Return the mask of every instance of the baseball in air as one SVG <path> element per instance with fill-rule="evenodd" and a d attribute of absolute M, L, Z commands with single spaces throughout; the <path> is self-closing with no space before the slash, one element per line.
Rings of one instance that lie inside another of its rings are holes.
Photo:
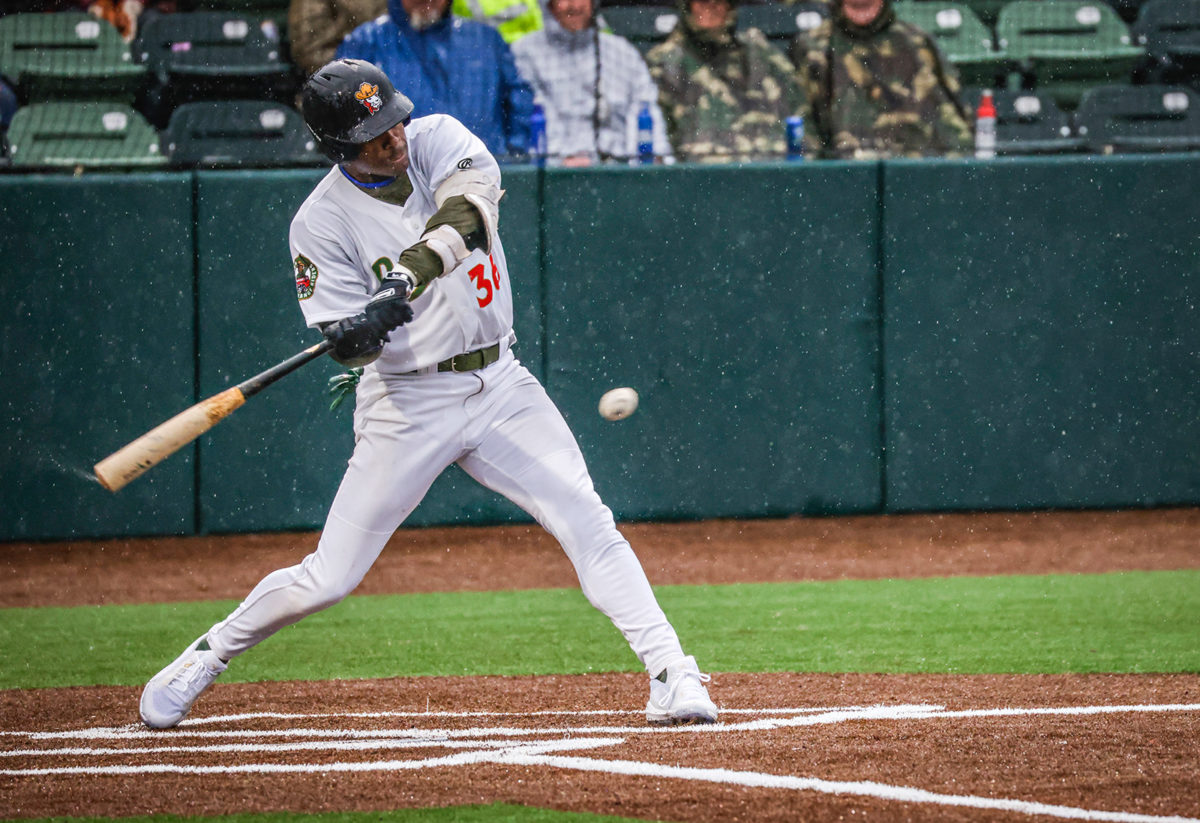
<path fill-rule="evenodd" d="M 607 420 L 614 421 L 623 419 L 632 415 L 638 406 L 639 396 L 633 388 L 627 387 L 620 387 L 609 390 L 601 398 L 599 404 L 599 414 Z"/>

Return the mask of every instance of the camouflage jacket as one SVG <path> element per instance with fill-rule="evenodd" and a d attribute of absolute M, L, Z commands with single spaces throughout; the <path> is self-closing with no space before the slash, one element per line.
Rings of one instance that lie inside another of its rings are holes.
<path fill-rule="evenodd" d="M 784 157 L 786 147 L 784 119 L 804 111 L 804 92 L 786 55 L 770 44 L 758 29 L 737 33 L 732 22 L 717 32 L 695 31 L 685 13 L 678 26 L 666 40 L 647 52 L 646 61 L 659 90 L 659 101 L 666 123 L 669 138 L 679 160 L 698 162 L 720 162 Z"/>
<path fill-rule="evenodd" d="M 288 32 L 292 62 L 307 76 L 333 59 L 336 49 L 346 35 L 359 25 L 376 18 L 387 11 L 387 0 L 291 0 L 288 13 Z"/>
<path fill-rule="evenodd" d="M 897 19 L 889 3 L 879 18 L 867 27 L 858 27 L 845 20 L 838 11 L 814 29 L 796 36 L 791 53 L 810 102 L 805 118 L 807 151 L 822 157 L 843 158 L 950 156 L 965 154 L 972 145 L 972 134 L 959 98 L 961 91 L 956 71 L 942 56 L 931 37 L 915 26 Z"/>

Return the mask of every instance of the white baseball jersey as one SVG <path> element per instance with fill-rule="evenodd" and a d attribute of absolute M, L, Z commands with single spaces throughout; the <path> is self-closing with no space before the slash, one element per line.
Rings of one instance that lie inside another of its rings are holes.
<path fill-rule="evenodd" d="M 679 639 L 656 600 L 638 560 L 594 488 L 582 454 L 563 417 L 537 380 L 505 345 L 496 362 L 462 373 L 427 368 L 452 356 L 510 340 L 512 309 L 508 275 L 499 239 L 491 237 L 491 258 L 478 250 L 450 273 L 434 280 L 413 303 L 416 319 L 392 332 L 381 357 L 366 368 L 355 399 L 355 447 L 315 551 L 297 565 L 268 574 L 233 613 L 208 631 L 208 644 L 226 661 L 284 627 L 345 597 L 356 587 L 387 543 L 445 468 L 455 463 L 477 481 L 520 505 L 559 540 L 576 570 L 583 592 L 614 624 L 652 675 L 685 658 Z M 378 275 L 392 267 L 402 251 L 418 241 L 435 209 L 433 192 L 461 167 L 482 170 L 499 180 L 499 168 L 482 143 L 451 117 L 434 115 L 413 121 L 406 129 L 411 160 L 408 175 L 414 190 L 401 207 L 374 197 L 334 169 L 317 185 L 292 222 L 291 241 L 301 307 L 310 326 L 359 313 L 378 286 Z"/>
<path fill-rule="evenodd" d="M 407 174 L 414 190 L 402 206 L 378 199 L 350 180 L 340 166 L 335 166 L 315 188 L 293 218 L 289 239 L 296 277 L 297 293 L 307 324 L 312 327 L 359 313 L 380 284 L 380 277 L 393 269 L 402 251 L 418 242 L 437 209 L 433 193 L 451 176 L 465 167 L 484 172 L 500 184 L 500 167 L 481 141 L 453 117 L 439 114 L 415 119 L 406 127 L 410 164 Z M 380 358 L 366 368 L 384 374 L 400 374 L 423 368 L 464 352 L 473 351 L 508 339 L 512 332 L 512 297 L 504 251 L 498 237 L 491 237 L 491 255 L 477 249 L 455 269 L 434 280 L 412 301 L 414 320 L 391 332 Z"/>

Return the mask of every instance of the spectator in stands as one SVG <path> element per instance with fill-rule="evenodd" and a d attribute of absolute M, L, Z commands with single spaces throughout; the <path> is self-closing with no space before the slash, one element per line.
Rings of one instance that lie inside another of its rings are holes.
<path fill-rule="evenodd" d="M 788 58 L 755 29 L 736 31 L 736 8 L 732 0 L 679 0 L 681 15 L 674 32 L 647 53 L 646 61 L 660 92 L 659 102 L 666 120 L 669 140 L 679 159 L 706 162 L 784 157 L 786 151 L 785 118 L 802 113 L 806 97 Z"/>
<path fill-rule="evenodd" d="M 87 5 L 87 11 L 94 16 L 106 21 L 115 27 L 125 42 L 131 42 L 136 34 L 138 16 L 142 13 L 144 6 L 142 0 L 92 0 Z"/>
<path fill-rule="evenodd" d="M 625 39 L 597 28 L 592 0 L 550 0 L 544 28 L 517 41 L 512 47 L 518 70 L 532 85 L 536 101 L 544 106 L 546 117 L 547 154 L 567 165 L 578 166 L 609 159 L 626 159 L 636 154 L 637 117 L 642 104 L 648 105 L 654 125 L 654 153 L 663 158 L 671 153 L 657 99 L 658 93 L 640 52 Z"/>
<path fill-rule="evenodd" d="M 35 12 L 85 11 L 90 0 L 5 0 L 0 9 L 0 15 Z"/>
<path fill-rule="evenodd" d="M 415 102 L 414 118 L 438 112 L 452 115 L 483 140 L 489 151 L 498 156 L 526 155 L 529 147 L 529 120 L 533 105 L 531 87 L 517 72 L 511 50 L 494 28 L 478 22 L 450 16 L 448 0 L 388 0 L 388 15 L 354 29 L 337 49 L 336 57 L 360 58 L 378 65 Z"/>
<path fill-rule="evenodd" d="M 306 77 L 330 61 L 344 37 L 360 25 L 375 19 L 386 12 L 387 0 L 291 0 L 288 11 L 288 33 L 291 50 L 291 59 Z"/>
<path fill-rule="evenodd" d="M 0 133 L 6 132 L 19 106 L 18 98 L 15 92 L 15 84 L 10 84 L 5 77 L 0 76 Z"/>
<path fill-rule="evenodd" d="M 485 23 L 497 29 L 505 41 L 511 45 L 525 35 L 540 30 L 543 26 L 542 2 L 538 0 L 453 0 L 452 11 L 455 15 Z"/>
<path fill-rule="evenodd" d="M 954 156 L 968 152 L 974 141 L 960 98 L 960 86 L 954 67 L 945 60 L 930 36 L 920 29 L 897 18 L 890 0 L 834 0 L 832 16 L 814 29 L 797 35 L 790 50 L 809 99 L 805 137 L 808 150 L 822 157 L 851 158 Z"/>
<path fill-rule="evenodd" d="M 176 0 L 5 0 L 0 14 L 39 12 L 76 12 L 85 11 L 100 19 L 105 20 L 116 28 L 126 42 L 131 42 L 136 35 L 138 19 L 144 11 L 152 11 L 174 12 L 176 8 Z"/>

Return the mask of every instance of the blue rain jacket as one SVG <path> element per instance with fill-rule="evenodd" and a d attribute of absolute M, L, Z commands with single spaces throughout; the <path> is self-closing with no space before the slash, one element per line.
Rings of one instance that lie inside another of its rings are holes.
<path fill-rule="evenodd" d="M 414 117 L 443 112 L 456 118 L 481 139 L 495 156 L 526 154 L 529 146 L 529 120 L 533 104 L 532 89 L 518 72 L 509 47 L 494 28 L 482 23 L 449 15 L 421 32 L 413 29 L 399 0 L 388 0 L 389 14 L 355 28 L 338 47 L 336 57 L 359 58 L 375 63 L 414 104 Z"/>

